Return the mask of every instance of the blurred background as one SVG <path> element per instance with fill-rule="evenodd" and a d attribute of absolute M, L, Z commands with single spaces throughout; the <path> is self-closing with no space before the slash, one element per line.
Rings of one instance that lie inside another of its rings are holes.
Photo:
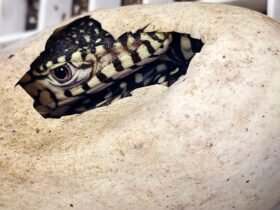
<path fill-rule="evenodd" d="M 46 28 L 57 24 L 67 18 L 82 14 L 86 12 L 100 8 L 116 7 L 121 6 L 136 4 L 163 3 L 178 1 L 190 1 L 192 0 L 0 0 L 0 50 L 4 49 L 7 46 L 19 40 L 32 35 Z M 261 12 L 279 21 L 280 21 L 280 0 L 193 0 L 193 1 L 202 2 L 223 3 L 236 5 L 256 10 Z"/>

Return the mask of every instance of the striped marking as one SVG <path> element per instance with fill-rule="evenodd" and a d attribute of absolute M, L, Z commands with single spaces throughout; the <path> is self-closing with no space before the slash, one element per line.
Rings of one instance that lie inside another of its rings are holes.
<path fill-rule="evenodd" d="M 167 33 L 163 33 L 157 32 L 156 33 L 152 33 L 152 37 L 157 40 L 160 41 L 158 40 L 162 41 L 166 39 L 166 37 L 165 37 Z"/>
<path fill-rule="evenodd" d="M 165 38 L 165 34 L 163 33 L 150 33 L 148 34 L 152 37 L 151 38 L 159 42 L 162 42 Z"/>
<path fill-rule="evenodd" d="M 94 76 L 95 77 L 91 77 L 93 78 L 87 83 L 90 88 L 93 89 L 93 88 L 99 86 L 97 85 L 101 84 L 101 82 L 98 78 Z"/>
<path fill-rule="evenodd" d="M 68 90 L 71 95 L 72 96 L 76 96 L 81 94 L 85 92 L 85 86 L 89 91 L 90 87 L 87 85 L 89 84 L 82 84 L 84 85 L 79 85 L 69 90 Z"/>
<path fill-rule="evenodd" d="M 106 66 L 100 71 L 108 78 L 110 78 L 118 73 L 113 65 L 114 64 L 110 64 Z M 91 87 L 93 87 L 92 85 Z"/>
<path fill-rule="evenodd" d="M 118 58 L 114 59 L 112 63 L 116 71 L 119 71 L 117 72 L 124 70 L 125 68 L 126 67 L 122 66 L 122 61 L 117 57 Z"/>
<path fill-rule="evenodd" d="M 151 55 L 155 53 L 153 52 L 155 52 L 157 48 L 156 49 L 157 46 L 154 48 L 151 43 L 152 43 L 152 42 L 145 40 L 144 39 L 143 43 L 146 47 L 148 51 L 150 54 Z"/>
<path fill-rule="evenodd" d="M 139 55 L 136 51 L 132 51 L 131 53 L 131 57 L 134 64 L 135 64 L 141 61 L 141 59 Z"/>
<path fill-rule="evenodd" d="M 150 36 L 146 33 L 142 33 L 140 37 L 141 41 L 142 39 L 144 44 L 145 41 L 148 41 L 152 48 L 157 49 L 161 47 L 162 45 L 162 41 L 160 42 L 155 40 Z"/>
<path fill-rule="evenodd" d="M 101 72 L 98 72 L 96 75 L 97 78 L 103 83 L 104 83 L 109 79 L 106 75 Z"/>

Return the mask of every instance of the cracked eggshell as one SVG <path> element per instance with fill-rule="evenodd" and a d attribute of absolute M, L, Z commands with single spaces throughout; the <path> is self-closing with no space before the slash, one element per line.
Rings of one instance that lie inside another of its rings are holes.
<path fill-rule="evenodd" d="M 0 114 L 0 181 L 1 185 L 0 208 L 7 209 L 67 209 L 72 207 L 76 209 L 223 209 L 258 210 L 269 209 L 280 200 L 280 79 L 280 24 L 259 13 L 236 7 L 194 3 L 173 3 L 175 4 L 135 6 L 93 11 L 91 15 L 102 23 L 103 27 L 117 37 L 125 31 L 133 31 L 148 25 L 146 31 L 174 31 L 191 34 L 194 38 L 201 38 L 205 43 L 202 51 L 193 58 L 186 75 L 169 89 L 159 86 L 148 87 L 135 91 L 133 96 L 119 101 L 107 107 L 60 119 L 43 119 L 32 107 L 32 99 L 19 87 L 14 88 L 15 84 L 28 69 L 29 65 L 43 48 L 45 41 L 53 30 L 48 30 L 12 50 L 13 57 L 9 58 L 9 54 L 2 54 L 1 58 L 0 97 L 1 101 Z"/>

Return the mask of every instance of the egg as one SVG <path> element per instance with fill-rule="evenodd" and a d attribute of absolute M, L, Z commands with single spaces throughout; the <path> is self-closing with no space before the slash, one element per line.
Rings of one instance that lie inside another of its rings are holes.
<path fill-rule="evenodd" d="M 146 31 L 178 32 L 189 34 L 194 38 L 201 39 L 204 43 L 202 50 L 194 56 L 185 75 L 169 88 L 158 85 L 147 87 L 134 91 L 131 97 L 124 98 L 108 106 L 83 113 L 58 119 L 44 119 L 32 108 L 32 99 L 19 87 L 14 88 L 15 84 L 28 69 L 31 62 L 43 49 L 45 42 L 54 29 L 49 29 L 1 54 L 0 63 L 2 67 L 0 81 L 0 180 L 1 186 L 0 207 L 4 209 L 66 209 L 71 207 L 78 209 L 212 209 L 269 210 L 280 201 L 280 43 L 280 24 L 264 15 L 244 8 L 223 5 L 200 3 L 174 3 L 157 5 L 140 5 L 93 11 L 90 15 L 101 23 L 103 27 L 117 38 L 124 32 L 135 31 L 146 26 Z M 8 51 L 15 56 L 9 58 Z"/>

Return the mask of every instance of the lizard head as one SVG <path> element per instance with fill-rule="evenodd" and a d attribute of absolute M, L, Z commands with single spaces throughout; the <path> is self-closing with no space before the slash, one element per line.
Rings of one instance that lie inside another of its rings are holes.
<path fill-rule="evenodd" d="M 79 108 L 83 107 L 83 101 L 88 101 L 89 95 L 92 97 L 95 93 L 113 84 L 115 79 L 128 75 L 131 70 L 146 63 L 151 62 L 160 54 L 167 50 L 171 38 L 168 33 L 159 33 L 155 32 L 145 33 L 143 29 L 133 33 L 125 33 L 115 41 L 112 35 L 103 29 L 100 23 L 89 16 L 85 16 L 55 30 L 47 41 L 44 51 L 34 60 L 30 66 L 30 70 L 22 77 L 18 83 L 34 100 L 34 107 L 43 117 L 59 117 L 70 111 L 73 107 L 77 108 L 77 103 L 80 104 Z M 80 111 L 72 110 L 71 113 L 76 113 Z"/>

